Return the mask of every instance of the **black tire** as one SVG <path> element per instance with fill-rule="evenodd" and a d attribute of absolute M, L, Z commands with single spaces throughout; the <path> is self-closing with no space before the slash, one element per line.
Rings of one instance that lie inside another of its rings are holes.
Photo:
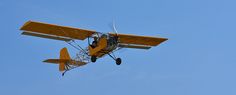
<path fill-rule="evenodd" d="M 96 56 L 92 56 L 91 58 L 91 62 L 96 62 L 97 57 Z"/>
<path fill-rule="evenodd" d="M 116 60 L 116 64 L 119 65 L 123 62 L 122 61 L 121 58 L 117 58 Z"/>

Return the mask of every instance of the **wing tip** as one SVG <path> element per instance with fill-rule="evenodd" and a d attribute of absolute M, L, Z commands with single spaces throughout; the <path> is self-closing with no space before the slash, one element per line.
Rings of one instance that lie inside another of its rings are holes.
<path fill-rule="evenodd" d="M 167 38 L 160 38 L 161 40 L 158 44 L 154 45 L 157 46 L 166 41 L 170 39 Z"/>
<path fill-rule="evenodd" d="M 20 29 L 20 30 L 24 30 L 26 26 L 32 22 L 34 21 L 30 20 L 26 22 L 25 22 L 21 28 Z"/>
<path fill-rule="evenodd" d="M 163 40 L 163 42 L 169 40 L 168 38 L 162 38 Z"/>

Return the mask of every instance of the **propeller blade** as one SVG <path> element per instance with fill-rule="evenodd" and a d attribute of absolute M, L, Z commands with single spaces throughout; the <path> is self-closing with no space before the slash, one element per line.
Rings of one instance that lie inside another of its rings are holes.
<path fill-rule="evenodd" d="M 118 33 L 116 27 L 116 25 L 114 21 L 113 22 L 112 24 L 113 30 L 117 35 Z"/>

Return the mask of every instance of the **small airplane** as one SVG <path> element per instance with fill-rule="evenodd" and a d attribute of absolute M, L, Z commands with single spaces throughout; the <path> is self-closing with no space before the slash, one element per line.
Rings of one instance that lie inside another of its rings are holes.
<path fill-rule="evenodd" d="M 75 68 L 81 66 L 85 65 L 91 62 L 97 62 L 95 61 L 99 58 L 105 57 L 103 56 L 108 55 L 113 59 L 114 59 L 117 65 L 120 65 L 122 61 L 121 58 L 117 58 L 114 54 L 114 52 L 123 48 L 145 49 L 149 49 L 154 46 L 156 46 L 163 42 L 167 40 L 167 38 L 154 37 L 146 36 L 141 36 L 125 34 L 118 34 L 114 22 L 112 28 L 115 33 L 103 33 L 91 30 L 87 30 L 83 29 L 64 26 L 60 26 L 58 25 L 32 21 L 28 21 L 19 29 L 23 31 L 22 34 L 23 35 L 33 36 L 38 37 L 56 40 L 64 41 L 73 47 L 79 50 L 79 52 L 77 53 L 75 58 L 71 58 L 67 50 L 67 48 L 62 48 L 60 51 L 60 55 L 59 59 L 48 59 L 43 61 L 43 62 L 50 63 L 59 64 L 59 71 L 63 72 L 62 74 L 63 76 L 65 72 Z M 75 40 L 85 40 L 86 38 L 88 42 L 88 46 L 87 48 L 83 48 L 75 42 L 77 41 Z"/>

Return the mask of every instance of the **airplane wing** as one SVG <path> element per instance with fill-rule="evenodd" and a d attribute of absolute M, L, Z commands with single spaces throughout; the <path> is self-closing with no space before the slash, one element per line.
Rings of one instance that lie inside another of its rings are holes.
<path fill-rule="evenodd" d="M 29 21 L 27 22 L 19 29 L 25 31 L 21 34 L 26 35 L 40 37 L 45 38 L 57 40 L 68 41 L 73 40 L 71 39 L 83 40 L 95 33 L 97 32 L 92 30 L 87 30 L 76 28 L 64 26 L 62 26 L 51 24 L 44 23 L 32 21 Z"/>
<path fill-rule="evenodd" d="M 124 48 L 128 48 L 141 49 L 150 49 L 152 47 L 150 46 L 139 45 L 127 44 L 118 44 L 118 47 Z"/>
<path fill-rule="evenodd" d="M 144 36 L 131 35 L 127 34 L 117 34 L 111 33 L 109 34 L 116 36 L 114 35 L 118 35 L 119 39 L 119 43 L 124 44 L 132 44 L 140 46 L 148 47 L 152 46 L 156 46 L 165 41 L 169 39 L 165 38 L 156 37 Z M 150 48 L 145 48 L 148 49 Z"/>

